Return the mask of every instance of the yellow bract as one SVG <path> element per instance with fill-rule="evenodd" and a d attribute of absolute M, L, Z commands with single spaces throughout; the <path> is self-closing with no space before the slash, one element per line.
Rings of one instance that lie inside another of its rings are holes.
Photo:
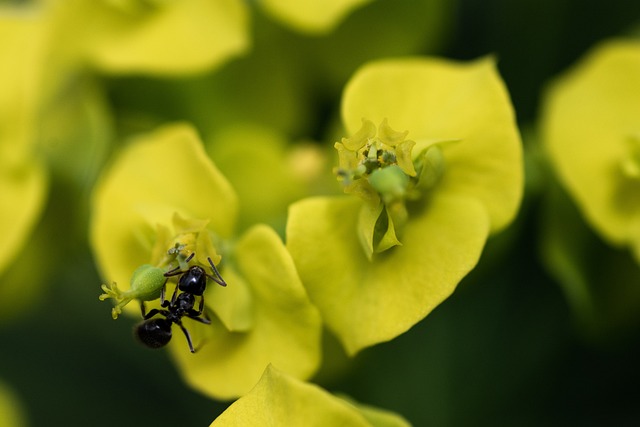
<path fill-rule="evenodd" d="M 29 235 L 41 211 L 46 194 L 47 180 L 44 167 L 34 148 L 36 133 L 36 120 L 40 99 L 38 92 L 39 78 L 43 60 L 42 51 L 42 23 L 39 15 L 5 13 L 0 7 L 0 63 L 11 64 L 0 68 L 0 233 L 2 240 L 0 247 L 0 275 L 19 252 Z"/>
<path fill-rule="evenodd" d="M 596 48 L 574 69 L 552 86 L 546 99 L 543 121 L 543 136 L 547 152 L 561 180 L 592 227 L 613 245 L 630 245 L 640 260 L 640 183 L 634 175 L 637 167 L 637 140 L 640 129 L 640 43 L 636 41 L 619 41 L 605 43 Z"/>
<path fill-rule="evenodd" d="M 458 282 L 476 265 L 488 233 L 488 220 L 486 212 L 480 204 L 472 199 L 439 197 L 433 199 L 426 210 L 407 223 L 401 245 L 370 262 L 356 237 L 357 215 L 361 201 L 349 198 L 318 198 L 306 199 L 292 205 L 287 232 L 288 240 L 287 245 L 292 254 L 312 300 L 319 308 L 327 325 L 336 333 L 349 353 L 354 354 L 365 347 L 391 339 L 404 332 L 425 316 L 452 293 Z"/>
<path fill-rule="evenodd" d="M 338 426 L 361 427 L 409 427 L 409 423 L 401 417 L 389 412 L 362 405 L 336 397 L 317 386 L 303 382 L 289 376 L 269 365 L 256 386 L 247 394 L 234 403 L 212 423 L 210 427 L 285 427 L 296 426 L 315 427 Z"/>
<path fill-rule="evenodd" d="M 241 0 L 192 0 L 145 2 L 138 0 L 49 0 L 52 23 L 52 33 L 56 42 L 57 54 L 66 57 L 69 61 L 88 62 L 102 70 L 111 73 L 179 74 L 201 72 L 211 69 L 246 50 L 249 44 L 248 35 L 248 19 L 246 7 Z"/>
<path fill-rule="evenodd" d="M 270 14 L 284 23 L 302 32 L 313 33 L 325 33 L 331 31 L 349 13 L 353 10 L 371 1 L 372 0 L 326 0 L 322 1 L 312 0 L 260 0 L 263 6 Z"/>

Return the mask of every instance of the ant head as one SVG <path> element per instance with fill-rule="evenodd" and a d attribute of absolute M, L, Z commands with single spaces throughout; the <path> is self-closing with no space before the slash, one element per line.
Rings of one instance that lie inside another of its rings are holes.
<path fill-rule="evenodd" d="M 203 295 L 207 284 L 207 273 L 203 268 L 197 265 L 193 265 L 180 277 L 178 286 L 181 291 L 190 293 L 194 295 Z"/>
<path fill-rule="evenodd" d="M 137 325 L 134 330 L 134 334 L 139 341 L 146 346 L 153 349 L 165 346 L 171 339 L 172 334 L 171 327 L 171 322 L 164 318 L 154 318 L 145 321 Z"/>

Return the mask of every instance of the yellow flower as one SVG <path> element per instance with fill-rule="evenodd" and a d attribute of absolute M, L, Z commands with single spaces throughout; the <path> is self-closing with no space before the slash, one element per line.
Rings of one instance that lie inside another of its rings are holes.
<path fill-rule="evenodd" d="M 604 238 L 613 245 L 630 247 L 640 261 L 640 184 L 638 173 L 640 169 L 640 55 L 640 42 L 619 40 L 601 44 L 569 73 L 554 84 L 547 95 L 542 126 L 544 143 L 550 159 L 560 179 L 590 225 Z"/>
<path fill-rule="evenodd" d="M 222 288 L 211 281 L 204 294 L 206 304 L 205 313 L 212 321 L 207 325 L 184 318 L 183 323 L 193 339 L 197 352 L 192 355 L 182 336 L 176 336 L 168 345 L 183 375 L 192 386 L 209 395 L 220 398 L 232 398 L 244 394 L 256 383 L 265 367 L 270 363 L 298 378 L 310 377 L 319 364 L 321 322 L 317 310 L 310 304 L 292 261 L 277 233 L 263 225 L 254 226 L 237 238 L 234 234 L 238 200 L 233 189 L 207 156 L 194 130 L 188 125 L 170 125 L 132 141 L 120 154 L 110 170 L 105 173 L 95 191 L 91 227 L 91 241 L 101 273 L 109 282 L 114 281 L 125 290 L 136 268 L 146 263 L 168 271 L 178 267 L 184 272 L 186 258 L 195 252 L 194 265 L 200 265 L 212 274 L 208 258 L 215 264 L 228 286 Z M 176 277 L 169 282 L 168 296 L 172 295 Z"/>
<path fill-rule="evenodd" d="M 326 323 L 352 354 L 367 346 L 394 338 L 415 324 L 452 293 L 458 283 L 476 264 L 488 236 L 503 229 L 514 217 L 520 202 L 523 184 L 523 170 L 521 144 L 509 98 L 492 60 L 484 59 L 466 64 L 434 59 L 415 58 L 411 59 L 378 61 L 365 65 L 347 84 L 342 101 L 342 119 L 350 136 L 337 145 L 341 157 L 338 172 L 347 168 L 346 178 L 363 182 L 355 192 L 359 198 L 317 197 L 292 204 L 287 230 L 287 244 L 311 298 L 318 307 Z M 394 152 L 377 140 L 405 141 L 408 135 L 415 144 L 398 142 Z M 372 180 L 374 171 L 385 174 Z M 377 150 L 372 156 L 367 144 Z M 374 137 L 375 123 L 381 124 Z"/>

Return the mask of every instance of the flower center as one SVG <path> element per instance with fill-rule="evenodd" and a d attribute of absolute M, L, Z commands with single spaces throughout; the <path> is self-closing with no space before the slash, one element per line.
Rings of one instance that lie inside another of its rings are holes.
<path fill-rule="evenodd" d="M 363 119 L 362 127 L 351 137 L 343 139 L 335 144 L 339 157 L 339 165 L 335 170 L 337 178 L 343 185 L 345 193 L 354 194 L 366 202 L 366 213 L 361 213 L 359 223 L 361 241 L 368 255 L 386 250 L 401 243 L 398 239 L 408 219 L 407 202 L 420 199 L 437 184 L 444 172 L 444 159 L 441 148 L 436 144 L 430 144 L 414 156 L 413 150 L 417 143 L 406 138 L 409 131 L 401 132 L 393 130 L 388 124 L 386 118 L 377 128 L 371 121 Z"/>
<path fill-rule="evenodd" d="M 194 261 L 204 267 L 208 268 L 207 258 L 211 258 L 214 264 L 218 264 L 222 258 L 217 249 L 222 245 L 207 227 L 208 221 L 184 218 L 177 213 L 173 216 L 171 228 L 164 225 L 157 225 L 156 241 L 151 254 L 151 263 L 166 270 L 178 267 L 182 270 L 187 270 L 186 259 L 195 254 Z"/>

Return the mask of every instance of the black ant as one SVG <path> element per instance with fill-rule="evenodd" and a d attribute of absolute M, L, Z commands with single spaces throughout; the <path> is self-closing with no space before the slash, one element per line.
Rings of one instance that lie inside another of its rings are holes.
<path fill-rule="evenodd" d="M 178 325 L 184 334 L 191 352 L 196 353 L 189 333 L 182 323 L 182 317 L 187 317 L 205 324 L 212 323 L 206 314 L 202 317 L 204 310 L 204 298 L 203 294 L 206 288 L 208 278 L 222 286 L 227 286 L 210 258 L 207 258 L 215 276 L 210 275 L 201 267 L 197 265 L 191 266 L 188 270 L 182 271 L 179 266 L 163 274 L 166 278 L 181 275 L 170 301 L 165 299 L 166 280 L 160 295 L 161 309 L 153 309 L 147 313 L 143 301 L 141 301 L 141 310 L 144 321 L 137 325 L 134 331 L 138 339 L 146 346 L 154 349 L 165 346 L 172 338 L 172 323 Z M 200 296 L 200 301 L 197 311 L 194 307 L 196 303 L 196 296 Z M 194 256 L 194 252 L 186 259 L 187 264 Z M 158 314 L 165 317 L 152 318 Z"/>

